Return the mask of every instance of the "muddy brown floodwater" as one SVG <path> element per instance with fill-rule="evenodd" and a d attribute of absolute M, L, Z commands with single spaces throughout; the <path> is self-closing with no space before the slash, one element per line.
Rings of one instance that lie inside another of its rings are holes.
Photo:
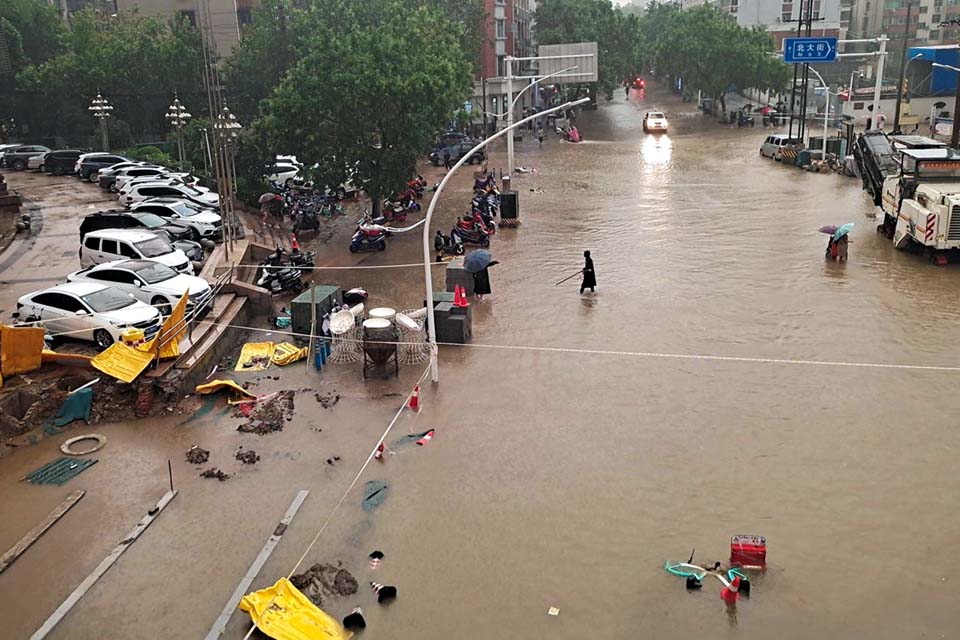
<path fill-rule="evenodd" d="M 960 271 L 898 252 L 872 230 L 871 207 L 854 179 L 800 172 L 757 157 L 765 131 L 722 128 L 655 87 L 648 94 L 617 98 L 580 118 L 584 144 L 519 142 L 517 164 L 537 170 L 518 178 L 523 226 L 499 230 L 493 241 L 492 297 L 475 307 L 474 344 L 442 349 L 440 385 L 424 385 L 422 413 L 403 415 L 389 438 L 385 463 L 373 462 L 297 570 L 340 561 L 360 585 L 358 593 L 332 599 L 328 610 L 339 618 L 362 604 L 369 638 L 412 640 L 711 638 L 956 638 L 958 585 L 952 569 L 960 528 L 958 382 Z M 100 429 L 110 439 L 97 464 L 72 483 L 92 490 L 68 517 L 78 524 L 104 513 L 97 530 L 81 523 L 72 560 L 66 518 L 0 578 L 0 606 L 18 637 L 27 637 L 163 490 L 167 456 L 174 459 L 182 494 L 58 628 L 56 638 L 203 637 L 298 488 L 312 493 L 253 585 L 259 589 L 290 573 L 379 437 L 419 368 L 407 367 L 400 383 L 361 383 L 358 372 L 323 376 L 317 393 L 342 399 L 328 410 L 308 392 L 298 392 L 294 422 L 263 436 L 236 433 L 237 420 L 220 411 L 185 419 L 172 431 L 154 421 Z M 726 611 L 712 577 L 694 594 L 662 569 L 665 560 L 727 560 L 730 536 L 743 533 L 767 536 L 769 568 L 734 612 Z M 370 302 L 415 307 L 422 298 L 420 270 L 355 273 L 377 296 Z M 347 256 L 345 224 L 321 261 L 365 265 L 413 262 L 419 255 L 419 240 L 395 238 L 387 252 Z M 14 486 L 0 497 L 44 496 L 16 511 L 24 526 L 0 520 L 3 541 L 39 519 L 61 498 L 39 488 Z M 821 225 L 857 222 L 847 265 L 824 263 Z M 198 479 L 200 467 L 183 463 L 184 451 L 195 444 L 211 451 L 209 463 L 236 475 L 224 484 Z M 577 283 L 553 284 L 581 267 L 584 249 L 592 250 L 599 285 L 596 295 L 577 296 Z M 42 442 L 35 462 L 19 452 L 4 461 L 4 485 L 54 456 L 54 443 Z M 439 212 L 446 232 L 470 189 L 461 179 L 443 197 Z M 664 109 L 672 122 L 669 136 L 645 136 L 640 125 L 645 109 Z M 367 512 L 360 503 L 368 482 L 389 487 L 389 498 Z M 388 608 L 377 605 L 369 581 L 397 586 L 400 596 Z M 224 637 L 241 639 L 250 623 L 237 613 Z M 263 458 L 249 467 L 232 459 L 240 444 Z M 399 439 L 430 429 L 436 437 L 421 447 Z M 112 483 L 130 468 L 160 476 Z M 257 393 L 296 387 L 286 379 L 257 387 Z M 384 560 L 373 570 L 367 555 L 382 549 Z M 490 166 L 506 164 L 497 149 Z"/>

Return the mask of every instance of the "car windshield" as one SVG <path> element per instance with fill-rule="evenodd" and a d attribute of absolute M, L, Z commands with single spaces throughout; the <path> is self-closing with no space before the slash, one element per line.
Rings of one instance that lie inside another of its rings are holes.
<path fill-rule="evenodd" d="M 151 258 L 167 254 L 173 251 L 173 247 L 164 240 L 154 237 L 134 244 L 144 257 Z"/>
<path fill-rule="evenodd" d="M 170 207 L 180 215 L 184 217 L 191 217 L 195 215 L 200 212 L 200 209 L 196 208 L 184 203 L 179 203 Z"/>
<path fill-rule="evenodd" d="M 92 309 L 96 312 L 108 312 L 122 309 L 135 304 L 135 300 L 128 295 L 116 289 L 106 288 L 101 290 L 87 295 L 81 296 L 82 300 Z"/>
<path fill-rule="evenodd" d="M 194 188 L 187 185 L 178 185 L 182 191 L 194 196 L 198 196 L 204 193 L 199 190 Z"/>
<path fill-rule="evenodd" d="M 650 112 L 648 116 L 650 118 L 654 118 L 661 119 L 665 117 L 663 113 L 659 112 Z"/>
<path fill-rule="evenodd" d="M 150 213 L 137 214 L 137 218 L 144 226 L 150 229 L 153 229 L 161 227 L 165 225 L 166 221 L 157 215 Z"/>
<path fill-rule="evenodd" d="M 174 278 L 178 275 L 174 270 L 167 266 L 159 263 L 149 263 L 136 270 L 137 275 L 149 284 L 154 284 Z"/>

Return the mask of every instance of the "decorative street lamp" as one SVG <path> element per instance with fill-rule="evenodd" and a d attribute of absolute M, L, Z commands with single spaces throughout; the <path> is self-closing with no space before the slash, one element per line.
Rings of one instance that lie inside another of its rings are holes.
<path fill-rule="evenodd" d="M 236 141 L 239 137 L 242 127 L 230 110 L 225 105 L 215 119 L 213 125 L 213 131 L 215 139 L 215 149 L 220 169 L 219 173 L 218 190 L 220 198 L 220 211 L 224 226 L 225 238 L 228 248 L 232 248 L 232 243 L 236 218 L 233 207 L 233 198 L 235 191 L 235 181 L 236 177 L 235 166 Z"/>
<path fill-rule="evenodd" d="M 109 151 L 109 143 L 106 119 L 112 115 L 113 108 L 105 98 L 103 98 L 98 89 L 98 94 L 93 100 L 88 110 L 98 119 L 101 131 L 102 151 Z"/>
<path fill-rule="evenodd" d="M 183 167 L 184 163 L 183 129 L 187 124 L 192 115 L 184 108 L 175 93 L 175 99 L 165 115 L 165 117 L 176 130 L 177 132 L 179 156 L 181 168 Z"/>

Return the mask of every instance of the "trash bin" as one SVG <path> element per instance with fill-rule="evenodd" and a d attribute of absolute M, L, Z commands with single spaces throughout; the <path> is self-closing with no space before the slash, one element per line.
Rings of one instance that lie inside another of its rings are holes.
<path fill-rule="evenodd" d="M 500 212 L 501 220 L 501 224 L 505 226 L 514 226 L 519 224 L 519 213 L 518 192 L 514 191 L 506 191 L 501 194 Z"/>

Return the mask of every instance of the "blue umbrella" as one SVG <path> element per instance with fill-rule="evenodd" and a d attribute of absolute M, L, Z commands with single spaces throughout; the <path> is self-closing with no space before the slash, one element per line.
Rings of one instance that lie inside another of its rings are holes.
<path fill-rule="evenodd" d="M 833 236 L 833 240 L 836 241 L 842 237 L 848 234 L 854 227 L 856 223 L 848 223 L 841 226 L 834 232 Z"/>
<path fill-rule="evenodd" d="M 490 265 L 493 260 L 490 252 L 486 250 L 480 249 L 472 252 L 464 258 L 464 269 L 471 273 L 477 273 L 482 271 Z"/>

